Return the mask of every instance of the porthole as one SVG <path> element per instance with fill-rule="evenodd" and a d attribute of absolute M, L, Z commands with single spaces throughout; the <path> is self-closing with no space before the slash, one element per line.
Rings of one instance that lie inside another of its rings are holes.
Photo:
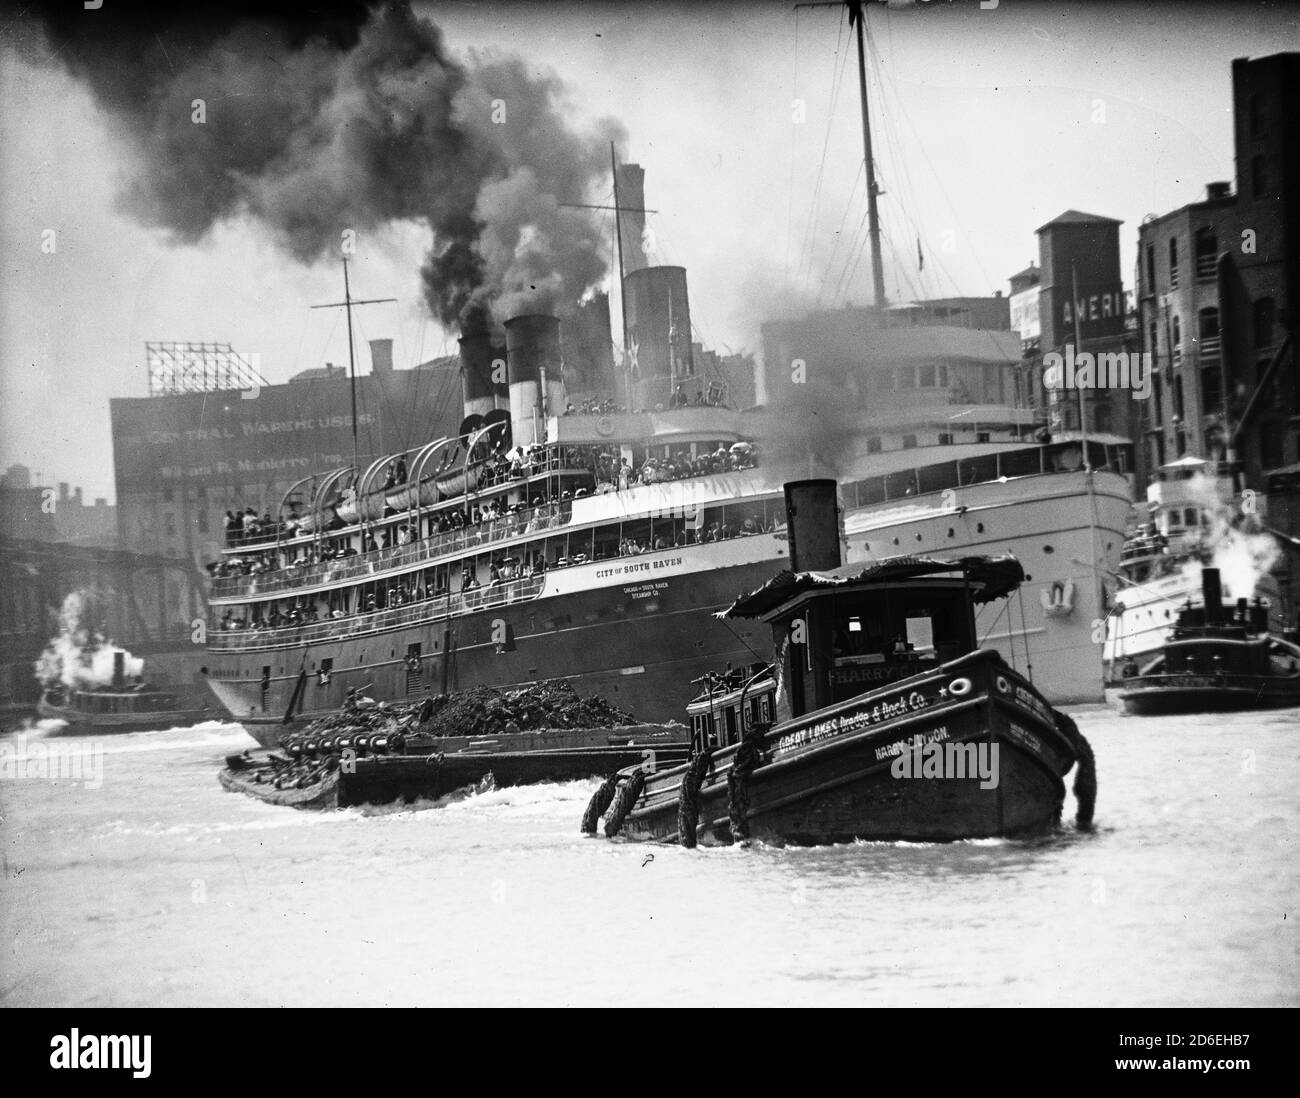
<path fill-rule="evenodd" d="M 1050 554 L 1054 553 L 1054 548 L 1050 545 L 1045 545 L 1043 548 L 1043 552 L 1050 555 Z"/>
<path fill-rule="evenodd" d="M 977 523 L 977 527 L 976 528 L 978 533 L 984 533 L 984 525 L 981 521 L 981 523 Z"/>
<path fill-rule="evenodd" d="M 893 543 L 896 547 L 900 544 L 898 536 L 893 539 Z"/>
<path fill-rule="evenodd" d="M 955 536 L 955 532 L 953 528 L 949 528 L 947 532 L 947 537 L 951 538 Z"/>

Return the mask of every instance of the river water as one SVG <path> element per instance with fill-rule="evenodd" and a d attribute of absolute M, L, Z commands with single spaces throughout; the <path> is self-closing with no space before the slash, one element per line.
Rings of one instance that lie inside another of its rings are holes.
<path fill-rule="evenodd" d="M 801 1005 L 1296 1005 L 1300 1000 L 1300 825 L 1300 712 L 1188 718 L 1131 718 L 1098 707 L 1072 710 L 1098 758 L 1097 831 L 1031 841 L 987 841 L 944 845 L 860 844 L 814 849 L 682 850 L 581 837 L 578 823 L 596 781 L 462 794 L 414 807 L 312 813 L 274 807 L 220 789 L 216 776 L 224 755 L 253 745 L 242 729 L 229 724 L 89 740 L 32 729 L 0 737 L 2 842 L 0 1005 L 175 1005 L 764 1004 Z"/>

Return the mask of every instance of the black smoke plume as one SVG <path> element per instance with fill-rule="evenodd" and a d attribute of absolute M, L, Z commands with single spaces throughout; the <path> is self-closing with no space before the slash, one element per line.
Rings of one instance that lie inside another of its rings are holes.
<path fill-rule="evenodd" d="M 567 313 L 605 273 L 604 246 L 591 215 L 559 204 L 588 201 L 608 167 L 607 141 L 623 137 L 617 123 L 602 119 L 590 133 L 572 127 L 559 78 L 538 73 L 516 57 L 482 53 L 460 60 L 450 55 L 439 28 L 404 2 L 273 4 L 240 1 L 211 6 L 142 6 L 126 0 L 108 0 L 96 11 L 77 3 L 15 7 L 4 20 L 5 38 L 32 56 L 53 60 L 82 82 L 113 121 L 129 165 L 119 204 L 132 217 L 185 243 L 198 242 L 224 220 L 248 219 L 264 227 L 280 247 L 303 264 L 338 255 L 343 233 L 408 220 L 428 225 L 433 241 L 421 273 L 428 311 L 446 327 L 479 323 L 525 310 Z M 193 121 L 195 99 L 204 100 L 205 122 Z M 29 33 L 33 19 L 44 29 L 43 43 Z"/>

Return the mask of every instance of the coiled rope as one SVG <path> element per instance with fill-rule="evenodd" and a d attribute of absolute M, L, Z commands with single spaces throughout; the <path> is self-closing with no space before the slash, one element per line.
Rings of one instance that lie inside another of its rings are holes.
<path fill-rule="evenodd" d="M 734 757 L 732 767 L 728 775 L 728 809 L 730 830 L 733 841 L 742 844 L 748 842 L 750 836 L 749 821 L 749 776 L 760 761 L 761 735 L 753 734 L 742 742 Z"/>
<path fill-rule="evenodd" d="M 682 780 L 679 793 L 678 816 L 679 845 L 689 849 L 697 847 L 697 834 L 699 811 L 699 789 L 712 764 L 712 749 L 705 749 L 692 760 Z"/>
<path fill-rule="evenodd" d="M 582 834 L 595 834 L 601 817 L 609 807 L 615 795 L 620 775 L 616 772 L 605 779 L 605 780 L 591 798 L 582 818 L 581 829 Z"/>
<path fill-rule="evenodd" d="M 1056 715 L 1056 726 L 1073 748 L 1077 759 L 1073 789 L 1077 804 L 1076 825 L 1079 830 L 1088 831 L 1092 828 L 1097 790 L 1096 764 L 1093 749 L 1071 717 L 1058 711 Z"/>
<path fill-rule="evenodd" d="M 605 835 L 611 838 L 618 834 L 626 817 L 630 812 L 643 791 L 646 779 L 643 771 L 639 767 L 619 789 L 605 824 Z"/>

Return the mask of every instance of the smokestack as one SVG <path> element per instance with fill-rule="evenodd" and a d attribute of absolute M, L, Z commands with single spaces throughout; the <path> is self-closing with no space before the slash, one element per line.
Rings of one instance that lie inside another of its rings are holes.
<path fill-rule="evenodd" d="M 653 408 L 657 403 L 667 406 L 678 381 L 690 386 L 697 384 L 691 349 L 691 323 L 685 268 L 677 266 L 644 267 L 626 276 L 624 283 L 627 305 L 628 341 L 637 347 L 637 379 L 634 403 L 636 408 Z"/>
<path fill-rule="evenodd" d="M 393 373 L 393 366 L 392 339 L 374 339 L 369 341 L 371 355 L 372 373 L 379 375 L 385 375 Z"/>
<path fill-rule="evenodd" d="M 784 486 L 791 571 L 823 571 L 837 568 L 841 564 L 839 512 L 836 480 L 827 478 L 788 482 Z"/>
<path fill-rule="evenodd" d="M 114 688 L 120 689 L 125 686 L 125 652 L 118 650 L 113 652 L 113 671 L 112 684 Z"/>
<path fill-rule="evenodd" d="M 1202 572 L 1202 590 L 1206 625 L 1213 625 L 1218 624 L 1222 616 L 1222 592 L 1220 572 L 1217 568 L 1203 567 Z"/>
<path fill-rule="evenodd" d="M 530 314 L 515 317 L 505 322 L 512 436 L 515 446 L 525 447 L 544 440 L 544 418 L 546 414 L 560 414 L 564 404 L 559 321 L 551 315 Z M 544 393 L 550 406 L 547 410 L 542 407 Z"/>
<path fill-rule="evenodd" d="M 644 209 L 644 169 L 638 164 L 625 163 L 618 166 L 617 171 L 619 206 L 629 208 L 629 212 L 618 212 L 625 275 L 644 268 L 648 265 L 643 246 L 645 223 L 645 212 L 636 212 Z"/>
<path fill-rule="evenodd" d="M 500 345 L 488 331 L 465 332 L 459 340 L 464 416 L 485 415 L 497 408 L 509 409 L 509 393 L 506 364 L 507 356 L 505 347 Z M 501 380 L 494 382 L 494 375 Z"/>
<path fill-rule="evenodd" d="M 611 320 L 608 295 L 600 291 L 588 301 L 579 304 L 573 317 L 564 322 L 562 328 L 567 399 L 586 397 L 608 396 L 618 391 L 618 387 L 613 368 Z"/>

